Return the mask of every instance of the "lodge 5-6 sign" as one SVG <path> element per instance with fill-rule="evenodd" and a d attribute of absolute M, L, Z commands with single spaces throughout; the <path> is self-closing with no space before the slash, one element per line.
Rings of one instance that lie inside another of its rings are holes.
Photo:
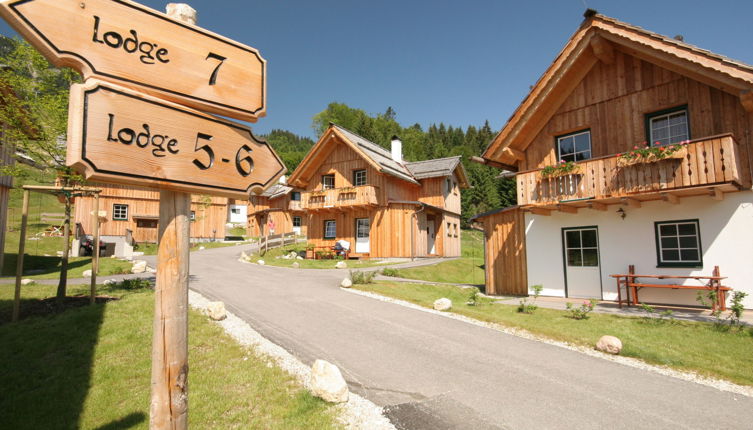
<path fill-rule="evenodd" d="M 95 77 L 137 89 L 200 110 L 251 121 L 265 115 L 266 62 L 255 49 L 194 26 L 177 21 L 157 11 L 127 0 L 8 0 L 0 4 L 0 14 L 55 65 L 71 67 L 81 72 L 85 78 Z"/>
<path fill-rule="evenodd" d="M 198 193 L 205 193 L 245 199 L 251 191 L 260 191 L 281 176 L 285 170 L 284 165 L 267 143 L 254 137 L 248 127 L 138 93 L 116 85 L 91 79 L 85 83 L 72 86 L 70 100 L 67 164 L 83 172 L 87 179 L 124 183 Z"/>

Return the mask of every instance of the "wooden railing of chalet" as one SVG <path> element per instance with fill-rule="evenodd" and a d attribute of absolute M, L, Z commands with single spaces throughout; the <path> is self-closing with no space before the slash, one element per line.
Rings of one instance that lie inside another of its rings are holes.
<path fill-rule="evenodd" d="M 302 210 L 302 205 L 300 200 L 290 200 L 288 206 L 288 210 L 293 211 L 298 211 Z"/>
<path fill-rule="evenodd" d="M 625 166 L 618 166 L 618 155 L 606 156 L 578 162 L 579 169 L 576 173 L 555 177 L 546 178 L 541 176 L 540 169 L 518 173 L 516 177 L 518 200 L 518 205 L 544 205 L 583 199 L 604 199 L 644 193 L 660 192 L 684 188 L 725 183 L 741 184 L 737 141 L 729 134 L 694 140 L 687 144 L 681 158 L 670 158 L 648 163 L 641 163 Z"/>
<path fill-rule="evenodd" d="M 341 208 L 353 206 L 365 206 L 378 204 L 377 190 L 376 186 L 367 185 L 363 186 L 331 189 L 319 191 L 311 191 L 302 193 L 302 209 L 322 209 Z"/>

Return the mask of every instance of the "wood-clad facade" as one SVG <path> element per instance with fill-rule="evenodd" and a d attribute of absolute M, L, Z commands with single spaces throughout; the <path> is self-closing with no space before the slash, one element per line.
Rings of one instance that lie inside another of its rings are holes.
<path fill-rule="evenodd" d="M 260 237 L 269 234 L 277 234 L 294 232 L 301 235 L 307 235 L 307 218 L 301 209 L 300 191 L 290 189 L 274 194 L 268 193 L 279 187 L 290 188 L 279 185 L 275 185 L 262 195 L 251 196 L 248 205 L 248 215 L 247 232 L 249 236 Z"/>
<path fill-rule="evenodd" d="M 289 185 L 301 188 L 301 208 L 305 216 L 306 231 L 310 243 L 320 247 L 332 246 L 338 240 L 345 240 L 351 243 L 351 255 L 357 257 L 382 258 L 399 257 L 460 256 L 460 187 L 467 187 L 467 178 L 458 157 L 414 163 L 408 163 L 393 159 L 393 154 L 340 127 L 332 126 L 324 134 L 289 179 Z M 435 167 L 440 166 L 439 173 L 422 174 L 421 163 L 431 163 Z"/>
<path fill-rule="evenodd" d="M 100 235 L 104 237 L 109 236 L 126 236 L 126 231 L 131 230 L 135 242 L 154 243 L 158 241 L 159 191 L 131 186 L 110 184 L 88 184 L 87 185 L 102 189 L 99 200 L 100 220 Z M 228 205 L 234 201 L 227 198 L 193 195 L 192 200 L 192 219 L 190 233 L 191 239 L 223 239 L 228 218 Z M 76 198 L 74 220 L 82 226 L 85 234 L 91 234 L 93 229 L 91 213 L 94 209 L 94 198 L 90 197 Z"/>
<path fill-rule="evenodd" d="M 752 272 L 747 265 L 731 266 L 735 260 L 729 250 L 750 248 L 741 242 L 753 228 L 747 212 L 753 203 L 751 184 L 753 156 L 753 67 L 591 12 L 577 31 L 482 155 L 482 161 L 515 173 L 518 208 L 475 218 L 487 233 L 487 290 L 496 294 L 526 294 L 529 286 L 542 283 L 546 295 L 615 299 L 617 291 L 607 275 L 622 272 L 631 264 L 644 273 L 708 275 L 715 262 L 728 274 L 733 288 L 745 290 Z M 637 149 L 664 151 L 676 144 L 682 148 L 670 154 L 633 161 L 623 155 Z M 669 294 L 653 297 L 654 302 L 695 304 L 693 299 L 673 297 Z M 544 172 L 565 161 L 574 161 L 569 171 L 549 176 Z M 753 258 L 753 249 L 743 252 Z"/>

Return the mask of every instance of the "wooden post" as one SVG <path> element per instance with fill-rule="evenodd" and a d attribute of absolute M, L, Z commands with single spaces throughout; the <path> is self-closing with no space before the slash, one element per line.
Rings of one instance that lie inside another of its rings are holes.
<path fill-rule="evenodd" d="M 160 191 L 159 239 L 155 296 L 155 313 L 153 331 L 150 419 L 150 430 L 187 430 L 188 408 L 188 284 L 189 268 L 191 195 L 184 192 Z M 196 11 L 186 5 L 168 3 L 167 12 L 169 16 L 188 23 L 195 24 Z"/>
<path fill-rule="evenodd" d="M 23 263 L 24 257 L 26 232 L 28 216 L 29 198 L 30 190 L 24 190 L 22 208 L 22 212 L 21 227 L 19 239 L 19 246 L 16 269 L 16 279 L 14 299 L 14 304 L 12 318 L 14 322 L 18 320 L 20 312 L 20 294 L 21 280 L 23 273 Z"/>
<path fill-rule="evenodd" d="M 94 243 L 92 255 L 92 272 L 90 288 L 90 304 L 95 304 L 96 289 L 96 285 L 99 263 L 99 256 L 100 252 L 99 245 L 100 240 L 99 225 L 99 193 L 94 193 L 94 212 L 93 235 Z"/>

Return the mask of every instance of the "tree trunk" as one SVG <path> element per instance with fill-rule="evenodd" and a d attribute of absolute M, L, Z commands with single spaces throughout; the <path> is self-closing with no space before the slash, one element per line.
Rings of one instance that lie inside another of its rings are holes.
<path fill-rule="evenodd" d="M 66 195 L 65 208 L 65 215 L 63 236 L 64 240 L 64 247 L 61 262 L 61 269 L 56 298 L 58 302 L 62 302 L 66 296 L 67 277 L 70 243 L 70 229 L 71 207 L 72 206 L 70 197 Z M 98 252 L 99 248 L 98 244 L 93 244 L 93 252 Z"/>

